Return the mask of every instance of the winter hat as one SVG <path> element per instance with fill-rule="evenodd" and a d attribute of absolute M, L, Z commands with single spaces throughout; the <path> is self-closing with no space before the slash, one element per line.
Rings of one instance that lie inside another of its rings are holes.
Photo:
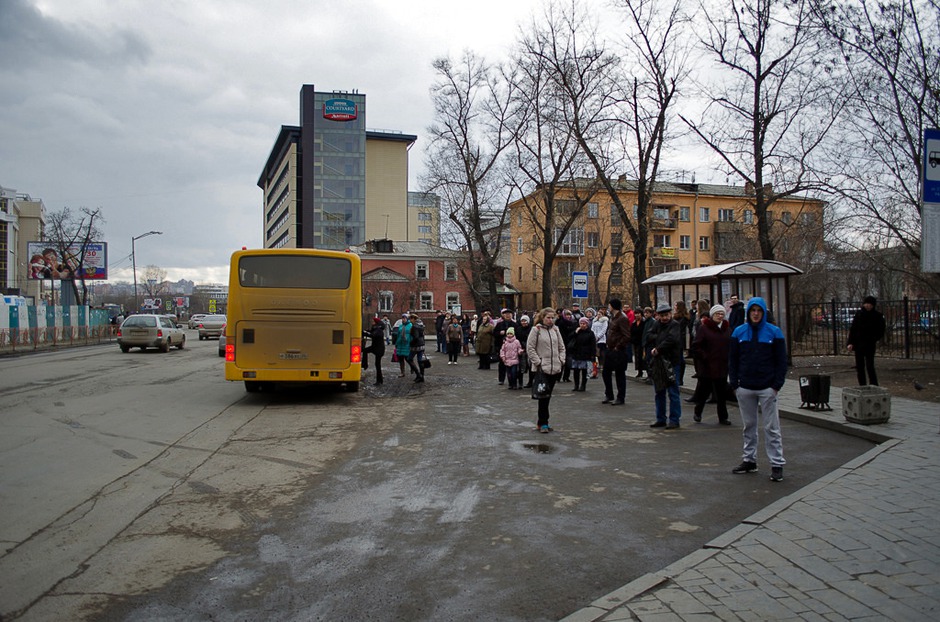
<path fill-rule="evenodd" d="M 506 332 L 507 335 L 515 335 L 515 331 L 513 327 L 509 327 Z"/>
<path fill-rule="evenodd" d="M 656 313 L 658 314 L 671 312 L 672 308 L 669 304 L 664 302 L 659 304 L 656 308 Z"/>
<path fill-rule="evenodd" d="M 873 296 L 868 296 L 863 299 L 863 304 L 866 303 L 872 304 L 873 306 L 877 304 L 877 299 Z"/>
<path fill-rule="evenodd" d="M 723 305 L 717 304 L 719 305 L 715 305 L 710 309 L 709 313 L 709 317 L 713 316 L 717 313 L 719 312 L 726 313 L 726 310 Z"/>
<path fill-rule="evenodd" d="M 584 324 L 586 325 L 590 323 L 590 321 L 588 318 L 584 317 L 583 317 L 579 319 L 579 324 Z"/>
<path fill-rule="evenodd" d="M 531 321 L 529 316 L 527 315 L 522 315 L 520 318 L 520 322 L 524 321 L 527 323 L 529 323 Z"/>
<path fill-rule="evenodd" d="M 376 324 L 381 324 L 383 323 L 382 319 L 378 317 L 374 317 L 373 319 L 373 323 Z"/>

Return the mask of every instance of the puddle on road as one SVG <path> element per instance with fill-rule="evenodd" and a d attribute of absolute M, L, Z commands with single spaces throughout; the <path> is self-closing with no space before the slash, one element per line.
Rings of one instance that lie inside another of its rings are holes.
<path fill-rule="evenodd" d="M 537 443 L 525 442 L 521 444 L 523 448 L 530 451 L 541 454 L 546 454 L 553 453 L 555 449 L 552 445 L 544 443 Z"/>

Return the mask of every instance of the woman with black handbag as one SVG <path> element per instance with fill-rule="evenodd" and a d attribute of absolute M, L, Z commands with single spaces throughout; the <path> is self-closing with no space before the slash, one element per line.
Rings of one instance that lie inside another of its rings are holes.
<path fill-rule="evenodd" d="M 552 308 L 544 308 L 536 314 L 533 327 L 528 338 L 526 350 L 533 376 L 532 398 L 538 400 L 537 432 L 546 433 L 553 431 L 549 424 L 549 404 L 553 388 L 564 370 L 566 357 L 566 349 L 560 330 L 554 325 L 556 314 Z"/>

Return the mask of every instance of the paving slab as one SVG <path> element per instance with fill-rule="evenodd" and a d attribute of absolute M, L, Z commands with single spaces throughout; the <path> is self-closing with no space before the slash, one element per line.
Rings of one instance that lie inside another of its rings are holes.
<path fill-rule="evenodd" d="M 940 407 L 932 403 L 892 398 L 890 421 L 870 426 L 846 421 L 842 411 L 842 389 L 831 387 L 831 412 L 801 408 L 798 382 L 788 382 L 779 395 L 780 416 L 876 441 L 880 445 L 816 481 L 744 519 L 741 524 L 707 543 L 703 548 L 657 572 L 648 574 L 564 618 L 563 622 L 634 620 L 791 620 L 907 620 L 940 618 L 940 491 Z"/>

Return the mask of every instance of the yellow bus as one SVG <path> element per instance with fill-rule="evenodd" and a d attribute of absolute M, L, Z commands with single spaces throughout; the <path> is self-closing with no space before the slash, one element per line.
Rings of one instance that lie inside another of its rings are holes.
<path fill-rule="evenodd" d="M 361 309 L 361 267 L 359 258 L 355 253 L 307 249 L 244 249 L 233 253 L 231 260 L 225 334 L 225 379 L 231 381 L 243 381 L 247 391 L 271 390 L 280 383 L 307 383 L 342 386 L 348 391 L 357 391 L 361 377 L 362 348 Z"/>

